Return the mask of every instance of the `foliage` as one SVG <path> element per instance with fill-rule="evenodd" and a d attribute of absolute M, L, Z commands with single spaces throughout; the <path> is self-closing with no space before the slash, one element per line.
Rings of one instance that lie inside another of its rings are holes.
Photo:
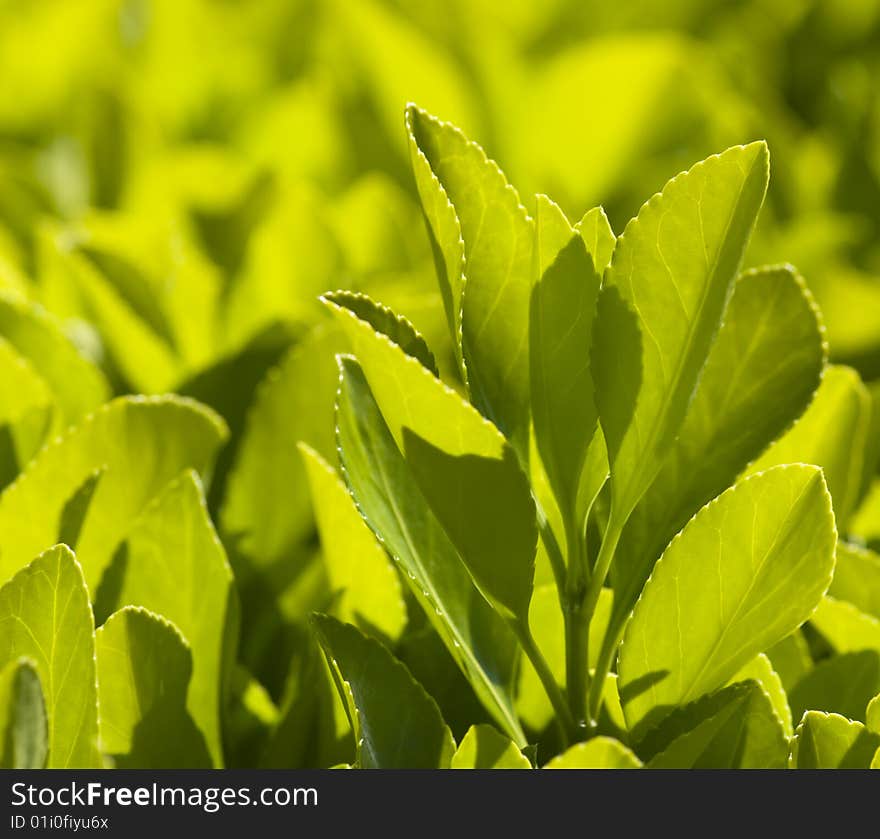
<path fill-rule="evenodd" d="M 880 766 L 880 241 L 876 209 L 880 201 L 879 6 L 851 1 L 608 3 L 465 0 L 282 0 L 232 5 L 207 0 L 40 0 L 0 12 L 0 324 L 0 765 L 63 767 L 327 766 L 464 768 L 859 767 Z"/>

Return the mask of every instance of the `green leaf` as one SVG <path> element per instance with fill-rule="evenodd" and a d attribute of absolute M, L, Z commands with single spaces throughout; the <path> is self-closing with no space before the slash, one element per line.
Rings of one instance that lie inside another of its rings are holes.
<path fill-rule="evenodd" d="M 41 769 L 45 766 L 48 748 L 48 735 L 46 713 L 42 689 L 35 664 L 28 657 L 7 663 L 0 671 L 0 767 L 7 769 Z"/>
<path fill-rule="evenodd" d="M 0 489 L 9 484 L 41 447 L 51 430 L 56 411 L 52 397 L 46 384 L 26 359 L 0 337 L 0 378 L 4 385 L 0 397 L 0 427 L 4 427 L 7 436 L 9 466 L 0 471 Z"/>
<path fill-rule="evenodd" d="M 337 432 L 343 474 L 363 517 L 404 572 L 403 576 L 445 645 L 492 716 L 519 745 L 526 745 L 513 708 L 512 693 L 518 658 L 518 647 L 511 631 L 476 589 L 456 550 L 429 507 L 391 435 L 359 366 L 351 359 L 340 359 L 341 376 L 337 410 Z"/>
<path fill-rule="evenodd" d="M 880 620 L 880 555 L 866 548 L 839 541 L 834 577 L 828 593 L 836 599 L 846 601 L 854 605 L 861 611 Z"/>
<path fill-rule="evenodd" d="M 576 518 L 578 490 L 589 444 L 596 430 L 598 419 L 590 370 L 590 356 L 596 305 L 601 279 L 595 268 L 582 238 L 569 228 L 569 238 L 556 257 L 540 275 L 532 291 L 529 334 L 531 405 L 537 445 L 552 488 L 565 518 L 571 521 Z M 553 225 L 561 225 L 564 220 L 557 217 L 558 209 L 539 195 L 536 216 L 535 250 L 544 259 L 542 237 L 559 235 L 547 230 Z M 571 527 L 579 532 L 583 523 L 572 521 Z"/>
<path fill-rule="evenodd" d="M 774 670 L 773 665 L 766 654 L 760 653 L 737 672 L 731 680 L 731 684 L 750 680 L 757 683 L 762 688 L 769 698 L 775 713 L 782 723 L 785 736 L 791 738 L 794 730 L 792 712 L 786 692 L 779 674 Z M 800 719 L 801 714 L 796 714 L 796 718 Z"/>
<path fill-rule="evenodd" d="M 766 190 L 769 168 L 767 146 L 761 142 L 728 150 L 702 162 L 667 183 L 663 191 L 648 201 L 618 240 L 599 300 L 593 355 L 597 403 L 608 449 L 612 480 L 612 515 L 622 524 L 657 475 L 665 455 L 679 431 L 731 293 L 733 284 Z"/>
<path fill-rule="evenodd" d="M 790 431 L 780 439 L 749 467 L 749 473 L 761 471 L 778 464 L 797 462 L 810 463 L 821 466 L 834 502 L 835 515 L 840 531 L 845 532 L 859 494 L 862 478 L 862 467 L 871 419 L 872 404 L 870 394 L 855 371 L 843 366 L 829 366 L 824 372 L 822 381 L 811 405 Z"/>
<path fill-rule="evenodd" d="M 122 557 L 121 580 L 116 607 L 132 605 L 145 608 L 173 622 L 186 639 L 192 654 L 192 672 L 186 706 L 192 719 L 202 732 L 214 766 L 223 767 L 221 710 L 225 702 L 238 635 L 238 603 L 232 575 L 224 550 L 215 532 L 207 511 L 200 481 L 195 473 L 187 472 L 164 489 L 131 526 Z"/>
<path fill-rule="evenodd" d="M 545 765 L 543 769 L 637 769 L 642 767 L 642 762 L 631 750 L 615 739 L 605 736 L 598 736 L 584 743 L 575 744 L 562 754 L 554 758 Z"/>
<path fill-rule="evenodd" d="M 592 259 L 595 269 L 601 276 L 610 264 L 616 243 L 616 238 L 603 208 L 595 207 L 586 213 L 576 227 L 581 236 Z"/>
<path fill-rule="evenodd" d="M 59 230 L 43 236 L 40 242 L 40 281 L 46 292 L 47 303 L 54 308 L 61 308 L 59 298 L 73 298 L 78 302 L 77 313 L 85 317 L 98 331 L 114 365 L 133 390 L 149 393 L 158 393 L 172 388 L 180 377 L 181 369 L 170 345 L 145 321 L 107 277 L 71 244 L 70 231 Z"/>
<path fill-rule="evenodd" d="M 16 574 L 0 591 L 0 668 L 24 655 L 33 661 L 44 689 L 45 708 L 48 721 L 48 768 L 102 768 L 97 744 L 98 725 L 93 618 L 81 567 L 67 546 L 59 545 L 43 553 Z"/>
<path fill-rule="evenodd" d="M 880 652 L 873 650 L 862 650 L 833 656 L 820 662 L 796 684 L 790 693 L 791 708 L 795 718 L 800 719 L 806 711 L 811 710 L 838 713 L 851 719 L 864 721 L 867 704 L 880 689 Z"/>
<path fill-rule="evenodd" d="M 307 334 L 266 377 L 259 386 L 248 414 L 240 446 L 228 479 L 228 489 L 220 512 L 221 532 L 235 541 L 238 549 L 260 569 L 288 560 L 300 542 L 310 535 L 314 525 L 304 465 L 295 445 L 304 440 L 326 458 L 334 456 L 333 409 L 338 376 L 335 354 L 349 349 L 339 330 L 320 325 Z"/>
<path fill-rule="evenodd" d="M 38 306 L 6 294 L 0 294 L 0 333 L 31 366 L 48 386 L 59 408 L 65 425 L 78 422 L 105 402 L 110 397 L 110 388 L 99 369 L 83 357 L 63 333 L 52 317 Z"/>
<path fill-rule="evenodd" d="M 364 294 L 344 291 L 337 291 L 323 294 L 321 299 L 332 303 L 353 313 L 361 320 L 371 325 L 376 332 L 385 335 L 408 355 L 419 360 L 422 365 L 436 376 L 438 373 L 436 361 L 424 338 L 417 332 L 410 322 L 387 307 L 377 303 Z"/>
<path fill-rule="evenodd" d="M 432 231 L 434 239 L 450 255 L 441 266 L 441 288 L 453 314 L 450 323 L 461 328 L 460 339 L 470 393 L 475 405 L 511 439 L 521 453 L 527 451 L 529 409 L 528 348 L 529 301 L 531 289 L 532 221 L 499 167 L 457 129 L 410 104 L 405 112 L 414 157 L 423 156 L 451 203 L 460 224 L 464 259 L 454 271 L 453 248 L 439 237 L 455 231 L 448 223 L 448 212 L 442 214 L 445 228 Z M 431 206 L 440 200 L 435 191 L 428 199 Z M 428 187 L 426 171 L 416 178 Z M 459 322 L 455 318 L 455 306 L 460 307 Z"/>
<path fill-rule="evenodd" d="M 102 751 L 112 756 L 117 768 L 158 769 L 211 767 L 211 760 L 202 735 L 186 710 L 186 698 L 192 670 L 192 658 L 185 640 L 173 624 L 145 609 L 127 607 L 113 614 L 97 631 L 95 637 L 97 661 L 100 739 Z"/>
<path fill-rule="evenodd" d="M 671 446 L 665 464 L 628 521 L 619 544 L 613 569 L 617 599 L 615 628 L 627 617 L 655 562 L 672 538 L 698 509 L 731 485 L 744 467 L 804 412 L 819 384 L 827 350 L 816 307 L 801 277 L 787 266 L 760 268 L 740 274 L 677 440 Z"/>
<path fill-rule="evenodd" d="M 646 585 L 627 628 L 620 656 L 620 693 L 628 725 L 635 731 L 643 731 L 674 707 L 687 704 L 725 683 L 751 658 L 790 633 L 808 618 L 831 582 L 836 536 L 830 498 L 819 468 L 795 465 L 774 468 L 735 485 L 701 510 L 667 548 Z"/>
<path fill-rule="evenodd" d="M 880 735 L 880 693 L 869 702 L 866 711 L 866 725 L 869 731 Z"/>
<path fill-rule="evenodd" d="M 346 331 L 377 404 L 424 497 L 457 550 L 480 591 L 504 617 L 525 621 L 532 588 L 537 532 L 533 499 L 513 450 L 498 429 L 414 359 L 350 311 L 328 302 Z"/>
<path fill-rule="evenodd" d="M 460 743 L 451 760 L 451 769 L 532 769 L 531 764 L 513 742 L 489 725 L 482 724 L 471 726 Z"/>
<path fill-rule="evenodd" d="M 397 660 L 379 642 L 365 636 L 352 626 L 340 622 L 328 616 L 316 615 L 312 619 L 320 642 L 333 672 L 339 693 L 347 707 L 357 746 L 357 762 L 361 768 L 447 768 L 455 748 L 454 741 L 435 703 Z"/>
<path fill-rule="evenodd" d="M 655 754 L 647 764 L 648 768 L 703 769 L 785 768 L 789 751 L 787 735 L 768 695 L 756 682 L 749 681 L 733 685 L 675 712 L 661 724 L 652 738 L 649 751 Z"/>
<path fill-rule="evenodd" d="M 804 716 L 798 728 L 792 747 L 790 766 L 799 769 L 869 769 L 876 751 L 880 746 L 880 735 L 868 731 L 861 723 L 851 721 L 837 714 L 827 714 L 816 711 L 809 711 Z"/>
<path fill-rule="evenodd" d="M 104 470 L 77 539 L 78 554 L 89 589 L 92 593 L 135 517 L 163 486 L 187 467 L 206 472 L 227 432 L 219 417 L 197 403 L 175 396 L 159 397 L 123 397 L 110 402 L 70 432 L 43 449 L 21 476 L 0 495 L 0 579 L 8 578 L 39 552 L 58 539 L 67 502 L 96 470 Z"/>
<path fill-rule="evenodd" d="M 770 647 L 766 652 L 774 669 L 780 677 L 781 682 L 786 691 L 790 690 L 812 667 L 813 663 L 807 643 L 801 630 L 796 630 L 795 632 Z"/>
<path fill-rule="evenodd" d="M 857 607 L 849 603 L 825 596 L 810 619 L 812 625 L 828 642 L 838 652 L 849 652 L 867 649 L 880 650 L 880 620 L 860 611 Z"/>
<path fill-rule="evenodd" d="M 379 630 L 380 636 L 396 641 L 406 624 L 406 611 L 399 579 L 385 552 L 361 517 L 347 489 L 333 468 L 310 447 L 300 443 L 300 451 L 305 462 L 321 543 L 324 561 L 332 590 L 341 594 L 334 607 L 340 620 L 361 625 L 361 629 L 370 635 Z"/>

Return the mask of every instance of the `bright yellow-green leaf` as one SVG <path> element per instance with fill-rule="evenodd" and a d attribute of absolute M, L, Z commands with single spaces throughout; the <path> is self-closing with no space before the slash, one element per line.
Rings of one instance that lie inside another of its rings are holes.
<path fill-rule="evenodd" d="M 855 371 L 847 367 L 831 366 L 824 371 L 822 381 L 811 405 L 791 430 L 766 451 L 764 455 L 748 467 L 751 474 L 778 464 L 797 462 L 811 463 L 822 467 L 833 501 L 838 527 L 844 533 L 860 491 L 862 467 L 870 424 L 872 407 L 870 394 Z"/>
<path fill-rule="evenodd" d="M 186 696 L 186 706 L 192 719 L 201 731 L 215 767 L 223 767 L 221 720 L 238 638 L 238 600 L 226 555 L 210 520 L 198 475 L 187 472 L 166 487 L 132 524 L 125 543 L 121 569 L 112 568 L 108 574 L 118 573 L 121 577 L 115 605 L 143 607 L 171 621 L 184 637 L 192 654 L 192 676 Z"/>
<path fill-rule="evenodd" d="M 226 435 L 225 426 L 216 414 L 195 402 L 176 396 L 158 397 L 124 397 L 107 404 L 81 424 L 42 450 L 23 474 L 0 495 L 0 580 L 10 577 L 34 555 L 58 541 L 65 504 L 97 470 L 102 472 L 78 536 L 76 551 L 92 595 L 114 553 L 126 535 L 133 519 L 163 486 L 187 467 L 206 473 Z"/>
<path fill-rule="evenodd" d="M 665 464 L 626 524 L 618 549 L 613 570 L 617 593 L 615 627 L 619 627 L 629 613 L 657 558 L 694 512 L 733 483 L 737 475 L 804 411 L 820 381 L 827 351 L 816 307 L 801 278 L 787 266 L 749 270 L 739 277 L 677 440 L 671 446 Z"/>
<path fill-rule="evenodd" d="M 305 462 L 316 520 L 321 539 L 322 551 L 331 589 L 340 595 L 333 608 L 342 621 L 359 624 L 368 635 L 378 630 L 381 635 L 393 641 L 397 639 L 406 624 L 406 610 L 398 577 L 388 557 L 360 515 L 350 495 L 334 469 L 310 447 L 300 443 L 300 451 Z"/>
<path fill-rule="evenodd" d="M 177 629 L 162 617 L 140 608 L 127 607 L 109 617 L 95 635 L 98 684 L 100 742 L 102 751 L 111 756 L 117 768 L 158 769 L 211 767 L 211 761 L 204 739 L 186 709 L 187 690 L 192 670 L 192 661 L 189 648 Z"/>
<path fill-rule="evenodd" d="M 880 620 L 861 611 L 850 603 L 826 596 L 820 603 L 810 619 L 811 623 L 838 652 L 849 652 L 867 649 L 880 650 Z"/>
<path fill-rule="evenodd" d="M 75 423 L 97 408 L 109 398 L 110 390 L 104 377 L 97 367 L 84 358 L 62 332 L 55 320 L 39 306 L 24 302 L 9 295 L 0 295 L 0 333 L 33 368 L 46 383 L 59 407 L 65 424 Z"/>
<path fill-rule="evenodd" d="M 526 745 L 514 708 L 512 696 L 518 660 L 518 647 L 513 633 L 479 593 L 451 541 L 431 511 L 385 423 L 361 369 L 352 359 L 342 359 L 337 414 L 337 433 L 344 476 L 363 517 L 404 572 L 403 577 L 447 649 L 493 718 L 518 745 Z"/>
<path fill-rule="evenodd" d="M 343 624 L 328 616 L 315 615 L 313 624 L 333 672 L 339 693 L 347 707 L 357 746 L 357 761 L 360 768 L 448 768 L 456 744 L 435 703 L 402 665 L 379 642 L 364 635 L 351 625 Z"/>
<path fill-rule="evenodd" d="M 533 503 L 527 483 L 511 447 L 497 428 L 414 359 L 347 309 L 327 301 L 347 333 L 379 408 L 423 495 L 461 557 L 481 592 L 501 614 L 521 621 L 526 619 L 532 587 L 537 533 Z"/>
<path fill-rule="evenodd" d="M 313 522 L 305 471 L 296 446 L 299 441 L 305 441 L 325 457 L 332 457 L 334 449 L 333 430 L 333 406 L 338 377 L 335 354 L 348 348 L 338 330 L 322 325 L 309 332 L 266 377 L 257 390 L 247 416 L 241 442 L 229 478 L 220 517 L 222 532 L 259 568 L 284 560 L 311 531 Z"/>
<path fill-rule="evenodd" d="M 677 706 L 687 704 L 721 686 L 754 656 L 790 633 L 810 616 L 830 583 L 833 567 L 836 536 L 830 498 L 819 468 L 795 465 L 770 469 L 734 486 L 701 510 L 664 552 L 643 592 L 626 631 L 619 662 L 621 698 L 630 730 L 644 731 Z"/>
<path fill-rule="evenodd" d="M 868 703 L 880 689 L 880 652 L 871 649 L 835 655 L 821 661 L 795 685 L 789 694 L 792 711 L 796 719 L 800 719 L 808 710 L 838 713 L 852 720 L 864 721 Z"/>
<path fill-rule="evenodd" d="M 815 710 L 805 714 L 798 728 L 792 747 L 790 766 L 799 769 L 866 769 L 870 767 L 875 754 L 880 745 L 880 735 L 868 731 L 861 723 L 851 721 L 838 714 L 826 714 Z"/>
<path fill-rule="evenodd" d="M 576 522 L 578 490 L 588 448 L 596 430 L 598 417 L 594 398 L 590 362 L 594 319 L 601 279 L 581 237 L 570 230 L 568 240 L 538 278 L 531 295 L 529 335 L 531 403 L 536 439 L 541 458 L 560 507 L 573 530 L 580 532 L 583 523 Z M 557 236 L 552 227 L 564 221 L 548 200 L 538 197 L 535 227 L 535 250 L 541 262 L 545 259 L 543 251 L 552 249 L 556 245 L 545 246 L 541 239 Z"/>
<path fill-rule="evenodd" d="M 612 738 L 604 736 L 598 736 L 584 743 L 579 743 L 571 747 L 562 754 L 554 758 L 542 768 L 546 769 L 637 769 L 642 767 L 642 762 L 633 752 L 620 742 Z"/>
<path fill-rule="evenodd" d="M 451 769 L 532 769 L 531 764 L 513 742 L 489 725 L 482 724 L 471 726 L 460 743 L 451 760 Z"/>
<path fill-rule="evenodd" d="M 796 630 L 795 632 L 770 647 L 766 652 L 786 691 L 790 690 L 812 667 L 813 663 L 807 643 L 801 630 Z"/>
<path fill-rule="evenodd" d="M 755 681 L 747 681 L 726 688 L 676 712 L 661 724 L 653 736 L 649 750 L 656 753 L 647 764 L 648 768 L 697 769 L 716 769 L 785 768 L 788 755 L 788 740 L 782 723 L 767 693 Z"/>
<path fill-rule="evenodd" d="M 760 653 L 737 672 L 730 682 L 735 683 L 751 680 L 757 683 L 764 690 L 771 702 L 774 711 L 782 723 L 785 736 L 790 738 L 794 731 L 792 712 L 786 692 L 778 673 L 773 669 L 773 665 L 766 654 Z M 801 714 L 796 714 L 798 720 Z"/>
<path fill-rule="evenodd" d="M 611 262 L 616 242 L 616 238 L 605 213 L 603 207 L 595 207 L 586 213 L 576 227 L 586 246 L 587 250 L 590 254 L 597 272 L 602 275 Z"/>
<path fill-rule="evenodd" d="M 467 380 L 473 403 L 523 451 L 527 445 L 529 412 L 528 335 L 533 223 L 496 163 L 487 158 L 483 150 L 450 124 L 441 121 L 414 106 L 407 107 L 407 122 L 411 137 L 441 185 L 459 220 L 465 258 L 451 278 L 452 258 L 447 258 L 441 268 L 441 286 L 452 310 L 453 329 L 460 322 L 462 352 L 467 370 Z M 444 228 L 432 232 L 442 252 L 451 254 L 454 246 L 440 238 L 454 232 L 446 212 L 442 213 Z M 441 200 L 435 190 L 428 200 L 433 207 Z M 428 176 L 422 172 L 420 188 L 429 188 Z M 455 305 L 462 309 L 456 322 Z"/>
<path fill-rule="evenodd" d="M 0 589 L 0 668 L 24 656 L 33 661 L 44 689 L 45 710 L 48 723 L 48 768 L 101 768 L 98 750 L 98 702 L 96 688 L 94 624 L 86 586 L 79 564 L 67 546 L 59 545 L 43 553 L 21 570 Z"/>
<path fill-rule="evenodd" d="M 866 711 L 866 725 L 868 729 L 874 733 L 880 734 L 880 693 L 869 702 Z"/>
<path fill-rule="evenodd" d="M 657 475 L 670 445 L 678 434 L 732 290 L 733 284 L 767 187 L 769 164 L 767 146 L 761 142 L 728 150 L 702 162 L 667 183 L 663 191 L 646 203 L 618 240 L 599 300 L 593 353 L 597 403 L 608 449 L 612 479 L 612 514 L 622 524 Z"/>
<path fill-rule="evenodd" d="M 846 601 L 856 606 L 859 610 L 880 620 L 880 555 L 872 551 L 853 544 L 839 542 L 834 577 L 828 593 L 836 599 Z"/>

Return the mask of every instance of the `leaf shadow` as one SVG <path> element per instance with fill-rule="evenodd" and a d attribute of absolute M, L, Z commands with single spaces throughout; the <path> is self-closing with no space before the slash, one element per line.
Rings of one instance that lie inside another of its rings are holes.
<path fill-rule="evenodd" d="M 617 451 L 634 415 L 643 375 L 642 362 L 642 336 L 639 324 L 640 320 L 630 303 L 625 300 L 616 287 L 605 285 L 600 291 L 597 302 L 592 356 L 595 360 L 594 371 L 594 383 L 597 401 L 610 456 Z M 602 358 L 599 347 L 616 347 L 613 358 Z M 614 400 L 603 398 L 603 393 L 616 392 Z"/>

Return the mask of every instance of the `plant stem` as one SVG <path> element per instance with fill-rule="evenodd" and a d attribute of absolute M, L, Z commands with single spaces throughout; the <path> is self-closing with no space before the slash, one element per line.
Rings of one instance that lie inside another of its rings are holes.
<path fill-rule="evenodd" d="M 608 574 L 623 528 L 622 524 L 617 522 L 613 507 L 609 519 L 583 605 L 583 614 L 586 621 L 586 633 L 585 654 L 588 660 L 589 648 L 589 624 L 595 611 L 601 591 Z M 590 690 L 590 708 L 592 709 L 597 692 L 600 701 L 605 677 L 601 668 L 597 667 Z M 589 723 L 595 723 L 595 712 L 591 710 Z M 611 666 L 609 657 L 607 666 Z"/>
<path fill-rule="evenodd" d="M 589 692 L 589 714 L 590 720 L 596 720 L 600 709 L 605 681 L 609 672 L 614 655 L 622 636 L 625 622 L 620 622 L 619 628 L 609 626 L 601 649 L 594 675 L 594 679 Z"/>
<path fill-rule="evenodd" d="M 562 604 L 565 628 L 566 672 L 566 687 L 569 707 L 575 722 L 581 730 L 586 730 L 588 680 L 588 657 L 589 618 L 584 611 L 584 607 L 589 577 L 586 554 L 586 542 L 581 537 L 579 529 L 570 524 L 566 528 L 568 555 L 568 569 L 565 594 Z"/>
<path fill-rule="evenodd" d="M 514 620 L 511 625 L 521 644 L 525 653 L 535 670 L 560 722 L 564 736 L 563 746 L 567 747 L 571 741 L 577 739 L 577 729 L 568 707 L 565 702 L 563 695 L 547 662 L 536 643 L 526 620 Z"/>

